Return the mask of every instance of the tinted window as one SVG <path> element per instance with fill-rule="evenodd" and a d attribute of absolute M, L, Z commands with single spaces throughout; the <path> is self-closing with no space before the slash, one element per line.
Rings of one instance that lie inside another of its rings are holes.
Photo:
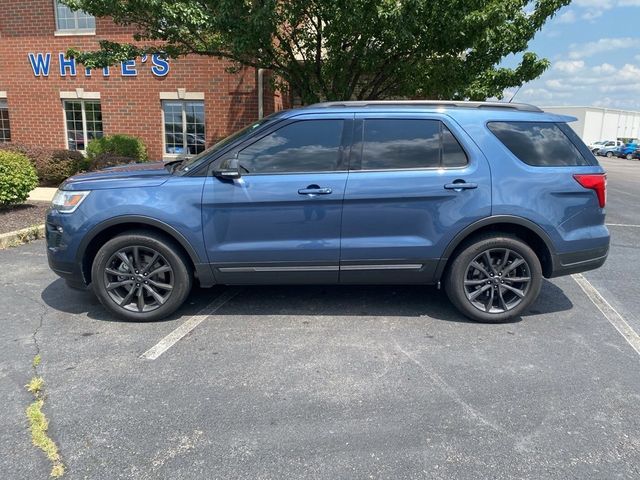
<path fill-rule="evenodd" d="M 467 159 L 465 154 L 460 145 L 451 132 L 438 120 L 390 119 L 369 119 L 364 122 L 362 158 L 362 170 L 437 168 L 444 165 L 448 167 L 466 165 Z"/>
<path fill-rule="evenodd" d="M 459 167 L 467 164 L 467 158 L 465 153 L 458 141 L 449 129 L 442 123 L 442 140 L 443 144 L 442 167 Z"/>
<path fill-rule="evenodd" d="M 338 169 L 341 152 L 340 148 L 344 120 L 306 120 L 287 125 L 264 137 L 243 150 L 238 154 L 238 160 L 243 172 L 254 173 L 302 172 L 332 171 Z"/>
<path fill-rule="evenodd" d="M 553 123 L 537 122 L 493 122 L 488 125 L 490 129 L 498 138 L 515 156 L 528 165 L 537 166 L 567 166 L 586 165 L 590 164 L 559 126 Z"/>

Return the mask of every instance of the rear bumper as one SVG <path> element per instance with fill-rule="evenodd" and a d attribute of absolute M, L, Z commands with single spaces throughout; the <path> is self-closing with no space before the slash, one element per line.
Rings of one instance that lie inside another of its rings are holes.
<path fill-rule="evenodd" d="M 578 273 L 599 268 L 604 264 L 607 258 L 609 250 L 608 243 L 606 246 L 582 251 L 567 253 L 553 255 L 553 270 L 549 278 L 551 278 Z"/>

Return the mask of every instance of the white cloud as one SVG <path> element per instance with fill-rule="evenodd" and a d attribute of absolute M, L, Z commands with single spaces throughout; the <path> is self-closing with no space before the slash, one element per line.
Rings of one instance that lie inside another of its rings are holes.
<path fill-rule="evenodd" d="M 634 48 L 640 48 L 640 37 L 623 37 L 619 38 L 602 38 L 596 41 L 583 44 L 572 44 L 570 47 L 569 57 L 572 59 L 579 59 L 595 55 L 603 52 Z"/>
<path fill-rule="evenodd" d="M 592 69 L 594 73 L 599 74 L 611 74 L 616 72 L 616 68 L 612 65 L 608 63 L 603 63 L 602 65 L 594 66 Z"/>
<path fill-rule="evenodd" d="M 571 60 L 567 61 L 558 61 L 553 64 L 553 68 L 565 72 L 570 73 L 574 73 L 584 68 L 584 61 L 580 60 Z"/>
<path fill-rule="evenodd" d="M 640 7 L 640 0 L 574 0 L 573 5 L 581 10 L 580 18 L 589 21 L 593 21 L 599 18 L 607 11 L 617 7 Z"/>
<path fill-rule="evenodd" d="M 558 23 L 568 24 L 573 23 L 577 20 L 577 16 L 574 10 L 567 10 L 567 11 L 558 16 Z"/>
<path fill-rule="evenodd" d="M 554 63 L 553 68 L 548 71 L 540 78 L 525 85 L 516 97 L 516 100 L 541 105 L 591 105 L 607 107 L 640 110 L 640 64 L 628 63 L 618 66 L 609 63 L 591 64 L 581 60 L 562 60 Z M 512 89 L 504 97 L 508 99 L 513 94 Z"/>
<path fill-rule="evenodd" d="M 558 16 L 558 23 L 573 23 L 579 20 L 585 20 L 589 22 L 593 22 L 610 10 L 617 7 L 640 7 L 640 0 L 575 0 L 571 3 L 572 8 L 564 13 Z"/>

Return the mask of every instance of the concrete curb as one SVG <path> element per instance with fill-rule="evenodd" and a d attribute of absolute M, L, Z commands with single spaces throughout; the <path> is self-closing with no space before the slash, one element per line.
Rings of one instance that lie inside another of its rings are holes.
<path fill-rule="evenodd" d="M 45 234 L 45 225 L 43 224 L 29 227 L 19 230 L 2 234 L 0 234 L 0 249 L 4 249 L 21 245 L 40 238 L 44 238 Z"/>

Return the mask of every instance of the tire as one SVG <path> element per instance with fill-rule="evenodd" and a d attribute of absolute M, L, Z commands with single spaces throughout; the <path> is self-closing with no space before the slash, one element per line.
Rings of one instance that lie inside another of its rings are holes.
<path fill-rule="evenodd" d="M 606 156 L 607 158 L 611 158 L 613 155 L 613 153 L 609 151 L 610 152 L 606 152 Z"/>
<path fill-rule="evenodd" d="M 97 253 L 92 264 L 92 287 L 96 295 L 105 308 L 114 315 L 124 320 L 138 322 L 159 320 L 166 317 L 177 310 L 185 301 L 191 290 L 193 278 L 189 260 L 172 240 L 162 235 L 145 231 L 134 231 L 119 235 L 106 242 Z"/>
<path fill-rule="evenodd" d="M 452 304 L 464 315 L 472 320 L 485 323 L 502 323 L 520 315 L 535 301 L 539 294 L 542 283 L 542 271 L 539 259 L 533 250 L 519 238 L 507 234 L 495 233 L 474 238 L 463 246 L 448 268 L 445 277 L 445 290 Z M 491 270 L 485 254 L 487 253 L 492 266 Z M 481 269 L 473 267 L 472 262 L 477 266 L 485 268 Z"/>
<path fill-rule="evenodd" d="M 626 157 L 627 160 L 631 160 L 633 159 L 633 155 L 631 154 L 627 154 Z"/>

